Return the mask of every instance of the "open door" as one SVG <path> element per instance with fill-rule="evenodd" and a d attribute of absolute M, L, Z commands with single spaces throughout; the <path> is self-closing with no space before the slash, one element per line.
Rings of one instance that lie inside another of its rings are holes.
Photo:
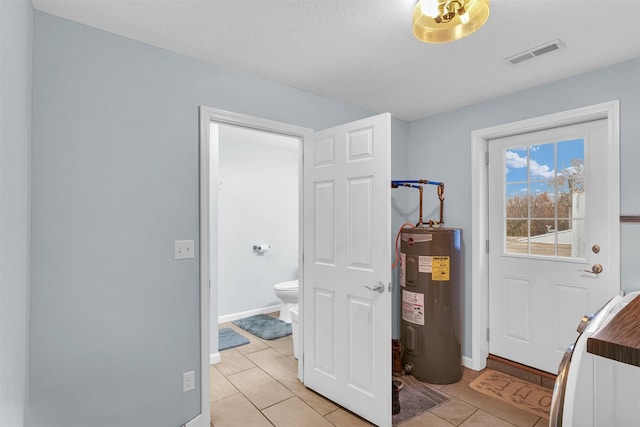
<path fill-rule="evenodd" d="M 360 416 L 381 427 L 391 426 L 391 278 L 390 255 L 391 251 L 390 208 L 390 115 L 387 113 L 311 134 L 304 140 L 304 274 L 303 287 L 304 355 L 304 381 L 305 385 Z"/>

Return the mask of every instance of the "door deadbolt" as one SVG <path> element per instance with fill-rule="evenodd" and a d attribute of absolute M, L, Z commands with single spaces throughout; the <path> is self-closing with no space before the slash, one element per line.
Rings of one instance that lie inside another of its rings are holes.
<path fill-rule="evenodd" d="M 600 252 L 600 246 L 598 244 L 594 244 L 592 247 L 592 252 L 596 254 Z"/>

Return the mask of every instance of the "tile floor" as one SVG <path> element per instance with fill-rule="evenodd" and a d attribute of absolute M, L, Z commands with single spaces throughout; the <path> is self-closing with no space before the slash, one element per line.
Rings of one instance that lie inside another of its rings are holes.
<path fill-rule="evenodd" d="M 251 340 L 249 344 L 220 352 L 222 362 L 211 366 L 210 374 L 211 384 L 211 425 L 215 427 L 270 427 L 333 426 L 346 427 L 371 426 L 371 424 L 303 386 L 297 378 L 297 361 L 293 356 L 293 344 L 291 336 L 275 340 L 262 340 L 230 323 L 224 323 L 219 328 L 231 327 Z M 472 390 L 468 385 L 479 373 L 465 368 L 463 379 L 455 384 L 433 386 L 440 392 L 448 396 L 451 400 L 399 425 L 403 427 L 428 426 L 439 427 L 506 426 L 537 427 L 546 426 L 548 421 Z"/>

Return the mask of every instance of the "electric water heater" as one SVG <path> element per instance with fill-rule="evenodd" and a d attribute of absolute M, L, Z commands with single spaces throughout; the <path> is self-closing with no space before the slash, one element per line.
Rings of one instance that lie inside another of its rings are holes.
<path fill-rule="evenodd" d="M 462 355 L 461 350 L 462 326 L 462 229 L 416 227 L 404 229 L 401 234 L 400 257 L 400 278 L 402 305 L 401 336 L 404 348 L 403 362 L 413 376 L 419 380 L 436 384 L 449 384 L 459 381 L 462 376 Z"/>

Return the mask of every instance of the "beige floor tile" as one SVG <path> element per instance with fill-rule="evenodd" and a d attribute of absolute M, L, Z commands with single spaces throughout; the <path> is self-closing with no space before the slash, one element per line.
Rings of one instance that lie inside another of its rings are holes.
<path fill-rule="evenodd" d="M 338 427 L 361 427 L 374 426 L 374 425 L 344 409 L 340 408 L 336 410 L 324 417 L 334 425 Z"/>
<path fill-rule="evenodd" d="M 297 378 L 298 361 L 293 357 L 293 345 L 291 336 L 275 340 L 263 340 L 228 322 L 219 326 L 232 328 L 250 340 L 250 344 L 221 352 L 222 361 L 210 368 L 212 411 L 211 419 L 213 427 L 264 426 L 290 427 L 306 426 L 331 426 L 345 427 L 370 426 L 373 425 L 304 386 Z M 468 384 L 482 373 L 464 368 L 462 381 L 449 385 L 429 385 L 453 399 L 400 425 L 406 427 L 430 426 L 435 427 L 511 426 L 542 427 L 548 425 L 548 421 L 470 389 Z M 270 313 L 276 318 L 279 313 Z"/>
<path fill-rule="evenodd" d="M 241 346 L 235 348 L 238 352 L 244 355 L 257 351 L 265 349 L 269 347 L 265 342 L 249 332 L 237 326 L 230 323 L 228 327 L 232 328 L 234 330 L 245 337 L 250 340 L 250 343 L 245 345 Z"/>
<path fill-rule="evenodd" d="M 548 427 L 549 425 L 549 420 L 544 418 L 540 418 L 540 420 L 533 426 L 536 427 Z"/>
<path fill-rule="evenodd" d="M 221 361 L 214 366 L 223 374 L 226 376 L 240 372 L 249 369 L 254 368 L 255 364 L 248 359 L 234 348 L 220 352 L 221 357 Z"/>
<path fill-rule="evenodd" d="M 427 426 L 432 427 L 453 427 L 453 425 L 433 414 L 429 412 L 426 412 L 411 419 L 399 424 L 400 427 L 425 427 Z"/>
<path fill-rule="evenodd" d="M 254 338 L 250 343 L 236 348 L 237 351 L 242 354 L 245 355 L 259 351 L 260 351 L 270 347 L 264 343 L 260 340 Z"/>
<path fill-rule="evenodd" d="M 267 408 L 262 411 L 265 416 L 277 427 L 332 427 L 332 424 L 316 412 L 296 396 Z"/>
<path fill-rule="evenodd" d="M 262 409 L 280 402 L 293 396 L 293 393 L 273 378 L 259 368 L 256 367 L 251 369 L 228 376 L 228 380 L 254 404 L 257 408 Z"/>
<path fill-rule="evenodd" d="M 266 341 L 267 345 L 274 349 L 283 355 L 288 357 L 293 355 L 293 342 L 292 335 L 289 335 L 278 339 Z"/>
<path fill-rule="evenodd" d="M 539 417 L 522 410 L 496 399 L 477 392 L 471 389 L 466 381 L 460 381 L 460 382 L 446 386 L 441 391 L 480 409 L 491 414 L 495 415 L 499 418 L 521 427 L 530 427 L 536 423 Z"/>
<path fill-rule="evenodd" d="M 470 369 L 466 367 L 463 367 L 463 375 L 462 380 L 465 381 L 470 382 L 476 379 L 483 371 L 477 371 Z"/>
<path fill-rule="evenodd" d="M 293 361 L 287 357 L 281 354 L 272 348 L 267 349 L 249 354 L 246 357 L 270 375 L 277 379 L 283 378 L 289 376 L 293 373 L 297 373 L 297 362 Z"/>
<path fill-rule="evenodd" d="M 263 427 L 271 427 L 272 425 L 263 415 L 260 411 L 256 409 L 246 397 L 241 394 L 236 394 L 214 402 L 211 405 L 211 424 L 215 427 L 238 427 L 242 426 Z"/>
<path fill-rule="evenodd" d="M 239 393 L 238 389 L 237 389 L 227 380 L 225 376 L 220 373 L 215 366 L 210 366 L 210 398 L 211 402 L 219 400 L 234 394 Z"/>
<path fill-rule="evenodd" d="M 430 412 L 452 424 L 458 426 L 468 418 L 475 412 L 477 411 L 477 408 L 469 404 L 456 399 L 451 400 L 443 403 L 431 409 Z"/>
<path fill-rule="evenodd" d="M 462 427 L 485 427 L 489 426 L 494 427 L 512 427 L 514 425 L 497 417 L 481 410 L 479 410 L 466 420 L 466 421 L 459 426 Z"/>
<path fill-rule="evenodd" d="M 281 383 L 321 415 L 325 415 L 338 409 L 338 406 L 331 401 L 304 386 L 299 380 L 295 373 L 277 380 Z"/>

